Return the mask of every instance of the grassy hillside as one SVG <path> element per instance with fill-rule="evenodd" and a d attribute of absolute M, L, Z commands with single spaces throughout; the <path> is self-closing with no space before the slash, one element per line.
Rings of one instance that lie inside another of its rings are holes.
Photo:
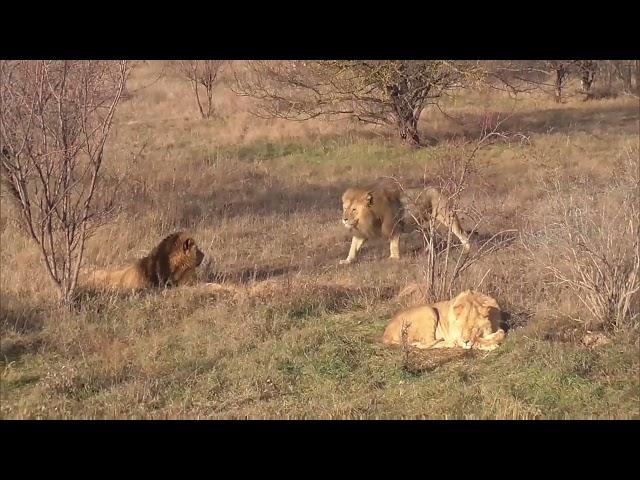
<path fill-rule="evenodd" d="M 555 283 L 547 266 L 567 267 L 560 233 L 552 228 L 574 212 L 610 233 L 621 230 L 630 190 L 637 189 L 639 100 L 627 97 L 557 105 L 542 97 L 527 97 L 515 102 L 494 93 L 472 93 L 445 106 L 452 119 L 430 110 L 422 118 L 423 133 L 435 139 L 434 145 L 417 150 L 400 145 L 389 132 L 344 121 L 299 123 L 256 119 L 245 112 L 249 103 L 221 87 L 217 95 L 218 116 L 202 121 L 187 85 L 170 75 L 154 82 L 160 64 L 142 64 L 131 80 L 132 96 L 121 105 L 108 147 L 107 182 L 122 179 L 119 215 L 90 241 L 86 253 L 86 266 L 116 266 L 140 257 L 171 231 L 190 229 L 206 256 L 198 277 L 236 288 L 221 293 L 193 287 L 119 297 L 104 295 L 86 300 L 73 314 L 60 309 L 35 247 L 15 226 L 11 209 L 3 199 L 1 216 L 0 415 L 9 418 L 640 418 L 640 349 L 637 320 L 607 333 L 609 343 L 594 348 L 582 344 L 585 333 L 601 328 L 573 289 Z M 337 265 L 348 253 L 350 238 L 340 223 L 342 191 L 349 185 L 392 174 L 406 181 L 447 179 L 468 154 L 487 119 L 507 118 L 499 129 L 506 134 L 480 148 L 461 199 L 463 228 L 471 228 L 474 218 L 483 218 L 476 238 L 485 239 L 502 230 L 517 230 L 510 240 L 468 269 L 456 285 L 457 290 L 475 286 L 496 298 L 508 315 L 511 328 L 502 347 L 492 352 L 406 352 L 381 346 L 380 339 L 388 318 L 411 301 L 396 295 L 411 282 L 424 282 L 424 256 L 419 235 L 403 242 L 401 261 L 388 260 L 388 242 L 365 244 L 359 264 Z M 601 246 L 601 230 L 589 229 L 587 240 Z M 621 234 L 614 245 L 634 240 Z"/>

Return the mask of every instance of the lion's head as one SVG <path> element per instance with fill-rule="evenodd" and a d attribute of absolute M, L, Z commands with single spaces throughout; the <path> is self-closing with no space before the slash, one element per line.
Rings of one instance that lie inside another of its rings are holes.
<path fill-rule="evenodd" d="M 488 334 L 499 327 L 501 315 L 499 306 L 493 298 L 478 292 L 471 290 L 466 290 L 458 295 L 453 301 L 451 305 L 451 326 L 457 330 L 456 343 L 464 349 L 471 349 L 476 341 L 485 334 Z"/>
<path fill-rule="evenodd" d="M 172 234 L 162 240 L 158 246 L 148 256 L 158 267 L 162 271 L 166 269 L 166 273 L 162 272 L 155 272 L 162 278 L 166 278 L 166 280 L 177 281 L 185 274 L 196 269 L 203 261 L 204 255 L 197 245 L 194 239 L 188 232 L 181 231 Z"/>
<path fill-rule="evenodd" d="M 178 232 L 173 243 L 173 247 L 170 256 L 173 271 L 181 269 L 193 269 L 199 266 L 202 262 L 204 258 L 204 254 L 199 248 L 192 236 L 186 232 Z"/>
<path fill-rule="evenodd" d="M 342 223 L 346 228 L 363 232 L 367 232 L 371 229 L 375 219 L 375 215 L 373 210 L 374 206 L 374 199 L 373 192 L 361 189 L 350 188 L 344 192 L 342 199 L 343 208 Z"/>

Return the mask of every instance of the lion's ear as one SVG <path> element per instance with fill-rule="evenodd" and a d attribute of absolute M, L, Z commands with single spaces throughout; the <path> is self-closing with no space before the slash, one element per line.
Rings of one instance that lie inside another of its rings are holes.
<path fill-rule="evenodd" d="M 463 305 L 459 303 L 453 305 L 453 310 L 456 316 L 461 315 L 464 307 L 463 306 Z"/>
<path fill-rule="evenodd" d="M 367 204 L 367 206 L 371 206 L 373 203 L 373 196 L 371 192 L 368 192 L 365 197 Z"/>
<path fill-rule="evenodd" d="M 183 248 L 186 253 L 189 249 L 191 249 L 194 244 L 194 242 L 192 238 L 188 238 L 184 241 L 183 246 Z"/>

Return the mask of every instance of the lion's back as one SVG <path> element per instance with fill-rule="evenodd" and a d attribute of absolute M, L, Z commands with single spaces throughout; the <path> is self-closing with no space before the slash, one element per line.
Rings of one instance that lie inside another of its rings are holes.
<path fill-rule="evenodd" d="M 99 289 L 130 289 L 132 290 L 146 288 L 151 283 L 144 272 L 137 263 L 124 268 L 115 270 L 98 270 L 87 273 L 83 282 L 88 287 Z"/>
<path fill-rule="evenodd" d="M 421 305 L 408 308 L 398 313 L 392 318 L 387 326 L 383 335 L 383 343 L 390 345 L 402 344 L 403 329 L 406 329 L 407 342 L 411 343 L 412 341 L 427 342 L 435 340 L 434 336 L 437 317 L 433 308 L 429 305 Z"/>

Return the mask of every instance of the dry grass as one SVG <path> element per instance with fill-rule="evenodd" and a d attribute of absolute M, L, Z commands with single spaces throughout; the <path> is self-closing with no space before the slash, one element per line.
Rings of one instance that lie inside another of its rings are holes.
<path fill-rule="evenodd" d="M 575 204 L 595 198 L 614 208 L 622 186 L 616 179 L 616 161 L 638 150 L 638 101 L 629 98 L 555 104 L 545 98 L 527 98 L 515 104 L 494 94 L 474 93 L 446 107 L 462 124 L 430 110 L 423 118 L 425 133 L 439 141 L 419 151 L 401 146 L 381 130 L 361 129 L 347 121 L 295 123 L 261 121 L 245 114 L 246 102 L 221 88 L 215 97 L 220 118 L 201 120 L 188 86 L 170 75 L 152 84 L 159 65 L 152 62 L 138 68 L 129 89 L 133 96 L 121 105 L 108 149 L 108 174 L 112 181 L 126 175 L 121 191 L 122 209 L 116 219 L 89 242 L 85 266 L 117 266 L 142 255 L 171 230 L 190 228 L 207 256 L 199 274 L 202 281 L 220 281 L 229 291 L 188 288 L 126 296 L 103 295 L 84 299 L 78 312 L 68 313 L 54 307 L 55 293 L 40 263 L 37 250 L 17 231 L 4 200 L 0 220 L 1 416 L 12 418 L 640 418 L 638 318 L 611 334 L 611 343 L 591 349 L 580 343 L 590 312 L 574 293 L 557 286 L 549 277 L 543 250 L 509 241 L 465 271 L 458 287 L 477 286 L 497 299 L 508 315 L 511 328 L 504 345 L 494 352 L 409 352 L 382 347 L 380 340 L 386 322 L 408 299 L 395 297 L 404 286 L 423 278 L 422 240 L 416 233 L 400 246 L 405 255 L 399 262 L 388 261 L 388 244 L 381 241 L 364 246 L 360 263 L 346 267 L 337 265 L 349 249 L 349 237 L 339 222 L 341 193 L 348 185 L 386 174 L 409 180 L 448 175 L 445 159 L 464 155 L 463 143 L 477 137 L 485 119 L 513 114 L 502 127 L 513 134 L 481 150 L 459 203 L 470 212 L 481 212 L 484 221 L 476 237 L 483 240 L 504 229 L 538 233 L 557 216 L 547 188 L 552 179 L 561 186 L 554 198 Z M 462 214 L 462 226 L 470 229 L 473 220 Z"/>

